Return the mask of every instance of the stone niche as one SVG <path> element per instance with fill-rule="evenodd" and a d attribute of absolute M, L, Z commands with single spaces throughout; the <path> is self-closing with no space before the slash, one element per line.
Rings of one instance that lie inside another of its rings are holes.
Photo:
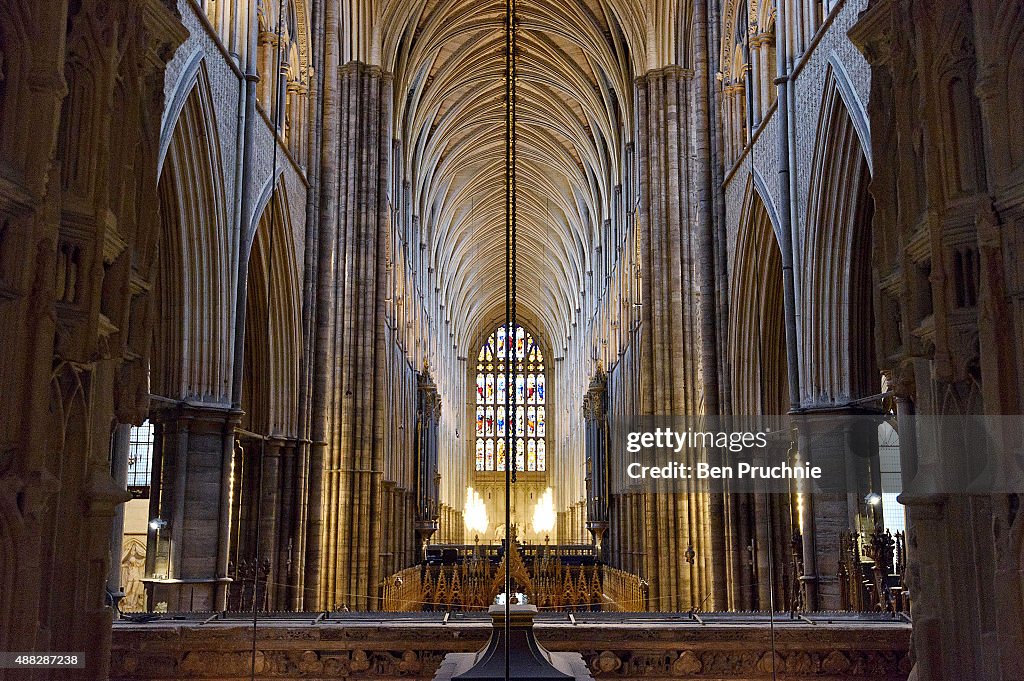
<path fill-rule="evenodd" d="M 683 614 L 674 618 L 657 616 L 642 619 L 589 617 L 580 613 L 575 624 L 567 618 L 537 620 L 537 639 L 550 651 L 580 652 L 594 678 L 742 680 L 771 679 L 773 663 L 778 679 L 826 679 L 834 681 L 857 679 L 907 680 L 909 670 L 910 625 L 896 620 L 854 621 L 815 616 L 815 624 L 786 618 L 775 626 L 775 659 L 771 654 L 771 631 L 765 622 L 736 615 L 727 621 L 706 614 L 703 625 Z M 488 639 L 492 626 L 486 615 L 462 618 L 453 614 L 446 625 L 438 613 L 371 620 L 361 617 L 314 621 L 315 614 L 293 614 L 271 622 L 261 622 L 257 631 L 256 679 L 432 679 L 449 652 L 477 652 Z M 237 681 L 251 678 L 252 625 L 241 618 L 225 620 L 165 620 L 142 623 L 119 622 L 114 627 L 111 680 L 151 681 L 177 679 L 209 679 Z"/>

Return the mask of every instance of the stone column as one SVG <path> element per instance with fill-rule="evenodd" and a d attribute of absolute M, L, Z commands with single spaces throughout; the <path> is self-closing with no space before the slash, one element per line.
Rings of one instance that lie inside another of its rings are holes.
<path fill-rule="evenodd" d="M 296 496 L 295 470 L 296 466 L 296 442 L 292 440 L 283 443 L 280 450 L 280 482 L 277 502 L 278 512 L 276 554 L 271 559 L 274 566 L 272 571 L 275 576 L 275 587 L 271 594 L 271 609 L 289 609 L 294 586 L 291 564 L 293 557 L 296 510 L 295 506 Z"/>
<path fill-rule="evenodd" d="M 147 556 L 153 552 L 152 572 L 147 571 L 147 598 L 152 603 L 166 603 L 169 611 L 219 610 L 225 606 L 226 563 L 228 535 L 225 523 L 228 513 L 228 487 L 226 483 L 231 471 L 224 467 L 226 440 L 233 441 L 233 429 L 240 415 L 222 407 L 182 403 L 153 414 L 153 420 L 161 424 L 162 437 L 161 450 L 160 490 L 156 516 L 167 526 L 151 532 L 147 546 Z"/>
<path fill-rule="evenodd" d="M 748 55 L 750 61 L 748 73 L 746 77 L 751 93 L 751 118 L 750 125 L 751 129 L 756 129 L 763 116 L 763 101 L 761 97 L 762 88 L 761 84 L 765 77 L 765 64 L 762 58 L 760 36 L 750 36 Z"/>
<path fill-rule="evenodd" d="M 775 58 L 771 51 L 774 43 L 774 36 L 769 33 L 763 33 L 756 36 L 756 44 L 761 57 L 761 70 L 758 83 L 760 92 L 757 96 L 761 102 L 761 108 L 762 118 L 773 102 L 772 97 L 776 72 Z"/>
<path fill-rule="evenodd" d="M 259 35 L 258 52 L 259 57 L 258 66 L 259 81 L 257 85 L 258 91 L 258 98 L 268 116 L 273 120 L 273 113 L 276 100 L 275 95 L 278 78 L 277 63 L 278 39 L 276 33 L 269 31 L 261 31 Z"/>
<path fill-rule="evenodd" d="M 354 610 L 372 607 L 379 576 L 381 483 L 383 470 L 384 376 L 385 264 L 383 254 L 389 225 L 387 188 L 390 177 L 392 81 L 390 76 L 362 63 L 349 63 L 339 70 L 340 100 L 325 104 L 324 163 L 321 212 L 320 293 L 325 300 L 318 318 L 317 346 L 318 386 L 314 388 L 314 440 L 326 443 L 311 466 L 311 473 L 321 478 L 311 489 L 311 517 L 317 501 L 316 516 L 312 521 L 306 583 L 317 588 L 315 595 L 307 592 L 311 608 L 347 605 Z M 328 68 L 334 56 L 330 45 L 327 54 Z"/>
<path fill-rule="evenodd" d="M 159 533 L 160 525 L 161 500 L 164 487 L 163 472 L 163 458 L 164 428 L 161 422 L 153 420 L 154 435 L 153 452 L 151 468 L 151 483 L 147 531 L 147 542 L 145 574 L 148 578 L 163 574 L 158 566 L 158 550 L 161 545 Z"/>
<path fill-rule="evenodd" d="M 110 546 L 110 566 L 107 579 L 107 592 L 115 606 L 124 593 L 121 581 L 121 565 L 124 525 L 124 505 L 120 504 L 115 508 L 111 531 Z M 128 461 L 130 452 L 131 424 L 120 424 L 115 425 L 111 447 L 111 475 L 118 488 L 127 488 Z"/>
<path fill-rule="evenodd" d="M 705 121 L 694 148 L 686 127 L 691 119 L 709 116 L 710 94 L 705 79 L 700 88 L 695 87 L 694 73 L 683 69 L 671 68 L 651 72 L 637 81 L 640 196 L 639 200 L 642 322 L 640 350 L 640 414 L 697 416 L 705 409 L 716 414 L 718 397 L 715 318 L 713 247 L 712 197 L 710 193 L 710 122 Z M 720 511 L 713 514 L 705 488 L 695 486 L 685 495 L 638 493 L 635 520 L 641 538 L 634 554 L 645 563 L 638 573 L 650 580 L 650 599 L 661 610 L 681 610 L 706 601 L 716 583 L 724 589 L 723 578 L 712 579 L 712 569 L 725 563 L 716 539 L 723 531 Z M 682 557 L 691 544 L 699 558 L 691 564 Z M 696 195 L 697 209 L 686 199 Z"/>
<path fill-rule="evenodd" d="M 277 588 L 276 583 L 283 581 L 277 570 L 278 541 L 281 495 L 280 479 L 281 475 L 281 456 L 282 440 L 271 438 L 263 442 L 260 454 L 262 461 L 261 483 L 259 496 L 260 540 L 257 554 L 260 562 L 267 561 L 270 566 L 267 587 L 268 609 L 275 603 Z"/>

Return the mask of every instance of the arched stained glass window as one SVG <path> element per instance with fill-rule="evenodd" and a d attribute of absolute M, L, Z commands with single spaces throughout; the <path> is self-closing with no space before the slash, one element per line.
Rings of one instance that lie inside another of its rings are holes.
<path fill-rule="evenodd" d="M 475 467 L 477 471 L 504 471 L 506 459 L 506 429 L 510 423 L 506 413 L 508 402 L 508 360 L 512 357 L 514 374 L 511 387 L 515 405 L 514 418 L 516 467 L 518 471 L 541 472 L 546 470 L 545 421 L 545 369 L 543 352 L 530 333 L 516 325 L 515 333 L 509 334 L 503 324 L 489 338 L 478 353 L 475 418 L 476 424 Z"/>

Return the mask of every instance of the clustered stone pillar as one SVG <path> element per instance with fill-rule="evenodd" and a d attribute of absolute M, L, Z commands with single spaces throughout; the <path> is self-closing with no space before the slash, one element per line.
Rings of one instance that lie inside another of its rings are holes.
<path fill-rule="evenodd" d="M 114 604 L 118 603 L 123 595 L 123 586 L 121 582 L 121 561 L 123 545 L 124 519 L 124 504 L 116 506 L 114 512 L 110 542 L 110 563 L 107 581 L 107 592 Z M 120 489 L 127 489 L 127 483 L 130 451 L 131 429 L 131 424 L 119 423 L 114 428 L 111 445 L 111 473 L 116 486 Z"/>
<path fill-rule="evenodd" d="M 279 486 L 275 501 L 278 516 L 276 527 L 276 552 L 270 557 L 274 565 L 271 572 L 273 578 L 269 590 L 268 598 L 271 609 L 280 610 L 290 609 L 298 586 L 292 564 L 301 560 L 295 553 L 297 538 L 296 520 L 299 516 L 296 501 L 303 488 L 297 472 L 299 443 L 292 441 L 281 441 L 279 460 Z"/>
<path fill-rule="evenodd" d="M 339 68 L 337 82 L 325 91 L 317 330 L 313 436 L 314 456 L 311 466 L 310 535 L 306 571 L 306 608 L 375 608 L 381 575 L 382 538 L 379 525 L 382 502 L 385 415 L 384 385 L 385 247 L 389 225 L 386 193 L 390 176 L 392 79 L 378 68 L 354 61 Z M 335 38 L 329 39 L 326 57 L 328 69 L 337 58 Z"/>
<path fill-rule="evenodd" d="M 697 236 L 692 206 L 687 199 L 695 184 L 687 124 L 694 112 L 693 72 L 676 66 L 652 72 L 637 80 L 638 140 L 640 180 L 639 227 L 642 280 L 641 293 L 643 331 L 640 352 L 640 415 L 697 415 L 702 411 L 701 336 L 699 317 Z M 611 520 L 616 545 L 630 547 L 625 551 L 630 557 L 617 567 L 636 572 L 650 582 L 650 609 L 683 610 L 706 603 L 711 589 L 711 528 L 707 495 L 697 494 L 701 490 L 694 486 L 684 494 L 618 491 Z M 690 546 L 696 550 L 693 563 L 682 559 Z M 611 558 L 625 559 L 621 552 Z"/>

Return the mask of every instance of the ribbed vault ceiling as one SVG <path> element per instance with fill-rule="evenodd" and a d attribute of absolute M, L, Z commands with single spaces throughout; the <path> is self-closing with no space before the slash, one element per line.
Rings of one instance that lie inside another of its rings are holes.
<path fill-rule="evenodd" d="M 395 129 L 403 144 L 404 176 L 410 180 L 414 213 L 420 217 L 421 242 L 428 250 L 434 279 L 460 347 L 467 347 L 484 322 L 499 316 L 504 306 L 504 0 L 430 0 L 420 3 L 396 2 L 386 21 L 385 53 L 393 48 L 396 98 Z M 597 232 L 611 212 L 615 185 L 621 182 L 622 151 L 631 131 L 633 68 L 629 33 L 606 0 L 520 0 L 518 166 L 518 289 L 520 306 L 542 326 L 547 338 L 560 343 L 570 329 L 588 279 Z"/>

